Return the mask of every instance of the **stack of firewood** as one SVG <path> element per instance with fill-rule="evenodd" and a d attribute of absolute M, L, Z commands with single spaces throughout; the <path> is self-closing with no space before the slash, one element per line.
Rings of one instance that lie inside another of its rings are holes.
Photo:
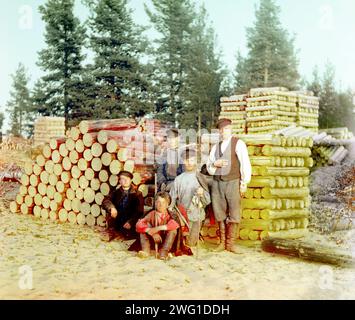
<path fill-rule="evenodd" d="M 106 213 L 101 208 L 102 201 L 118 186 L 118 175 L 121 170 L 133 172 L 133 182 L 136 188 L 142 192 L 147 206 L 152 206 L 155 189 L 154 187 L 155 157 L 154 152 L 156 143 L 163 141 L 168 127 L 149 120 L 143 120 L 138 124 L 133 119 L 117 119 L 112 120 L 84 121 L 69 130 L 66 137 L 53 139 L 43 147 L 42 153 L 37 156 L 34 163 L 30 163 L 25 166 L 25 172 L 22 176 L 20 191 L 10 208 L 12 212 L 20 212 L 24 214 L 32 214 L 43 219 L 57 220 L 64 222 L 68 221 L 74 224 L 94 226 L 95 225 L 104 226 Z"/>
<path fill-rule="evenodd" d="M 312 150 L 312 155 L 315 161 L 315 166 L 316 168 L 329 165 L 334 165 L 341 164 L 346 157 L 349 153 L 349 147 L 353 144 L 355 140 L 350 134 L 345 136 L 340 136 L 340 138 L 349 137 L 345 139 L 337 139 L 332 136 L 327 134 L 323 129 L 321 133 L 313 137 L 314 141 L 314 146 Z M 329 129 L 330 132 L 333 129 Z"/>
<path fill-rule="evenodd" d="M 318 121 L 319 117 L 319 98 L 305 93 L 301 93 L 297 95 L 298 102 L 297 113 L 297 125 L 305 128 L 315 132 L 318 132 L 319 125 Z"/>
<path fill-rule="evenodd" d="M 6 137 L 5 137 L 0 145 L 0 150 L 5 151 L 15 151 L 13 150 L 20 151 L 25 151 L 31 147 L 31 141 L 27 139 L 20 137 L 15 137 L 11 135 L 10 135 Z"/>
<path fill-rule="evenodd" d="M 307 231 L 310 202 L 309 180 L 310 168 L 314 165 L 311 156 L 311 150 L 313 143 L 312 138 L 274 135 L 270 135 L 263 138 L 244 138 L 247 144 L 252 166 L 253 176 L 242 203 L 242 219 L 240 234 L 241 240 L 261 240 L 267 237 L 278 238 L 296 238 L 303 237 Z"/>
<path fill-rule="evenodd" d="M 276 130 L 284 128 L 296 123 L 297 117 L 297 93 L 286 91 L 288 89 L 282 88 L 269 88 L 269 90 L 252 89 L 250 95 L 251 97 L 247 99 L 248 103 L 247 125 L 249 134 L 260 134 L 271 133 Z"/>
<path fill-rule="evenodd" d="M 310 168 L 314 165 L 311 156 L 311 149 L 314 141 L 309 137 L 300 137 L 277 135 L 246 135 L 241 138 L 247 145 L 252 167 L 252 178 L 242 203 L 242 221 L 239 236 L 240 240 L 248 240 L 259 241 L 267 237 L 288 238 L 296 238 L 303 237 L 307 231 L 310 202 L 309 180 Z M 203 135 L 202 142 L 211 144 L 210 149 L 218 140 L 218 135 Z M 216 235 L 216 227 L 203 229 L 204 234 L 211 236 Z"/>
<path fill-rule="evenodd" d="M 48 143 L 49 143 L 52 138 L 61 137 L 65 137 L 65 118 L 61 117 L 40 117 L 35 121 L 34 128 L 34 147 Z"/>
<path fill-rule="evenodd" d="M 337 128 L 321 129 L 321 131 L 326 133 L 332 137 L 338 140 L 344 140 L 351 139 L 355 136 L 354 135 L 347 127 L 343 127 L 341 128 Z"/>
<path fill-rule="evenodd" d="M 281 129 L 294 125 L 302 126 L 307 129 L 318 132 L 318 120 L 319 98 L 315 97 L 309 92 L 303 92 L 289 91 L 287 88 L 279 87 L 273 88 L 254 88 L 244 95 L 230 97 L 221 99 L 221 111 L 220 118 L 227 118 L 233 121 L 234 134 L 269 134 Z"/>
<path fill-rule="evenodd" d="M 236 96 L 226 97 L 222 97 L 220 101 L 221 111 L 219 118 L 226 118 L 232 120 L 233 134 L 242 134 L 246 133 L 246 108 L 247 104 L 246 99 L 246 95 L 238 95 Z"/>

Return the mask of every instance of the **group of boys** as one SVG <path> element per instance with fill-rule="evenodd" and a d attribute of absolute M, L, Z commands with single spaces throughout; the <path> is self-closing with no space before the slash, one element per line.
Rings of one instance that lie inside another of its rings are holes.
<path fill-rule="evenodd" d="M 168 146 L 163 152 L 157 170 L 157 193 L 155 199 L 154 209 L 144 216 L 144 203 L 142 194 L 132 186 L 133 174 L 122 170 L 119 175 L 119 187 L 108 197 L 103 201 L 103 207 L 107 213 L 107 219 L 109 239 L 113 239 L 118 233 L 129 239 L 138 239 L 140 244 L 139 257 L 148 257 L 155 251 L 156 257 L 166 260 L 172 252 L 176 256 L 184 254 L 190 255 L 194 252 L 190 249 L 197 246 L 199 241 L 201 228 L 206 217 L 206 207 L 210 205 L 219 228 L 220 243 L 215 250 L 219 251 L 226 250 L 238 254 L 235 244 L 238 227 L 241 220 L 240 207 L 241 200 L 251 179 L 251 167 L 247 148 L 244 142 L 233 135 L 231 121 L 227 119 L 220 119 L 217 124 L 220 135 L 220 142 L 212 148 L 207 162 L 202 168 L 198 168 L 198 159 L 196 150 L 189 148 L 181 150 L 179 146 L 179 134 L 177 129 L 171 129 L 168 133 L 167 141 Z"/>

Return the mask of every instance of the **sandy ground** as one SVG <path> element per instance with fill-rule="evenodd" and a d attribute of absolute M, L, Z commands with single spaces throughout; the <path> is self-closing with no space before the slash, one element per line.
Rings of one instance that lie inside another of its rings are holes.
<path fill-rule="evenodd" d="M 218 254 L 206 248 L 200 249 L 198 258 L 185 256 L 172 259 L 166 262 L 152 258 L 145 260 L 138 258 L 135 253 L 127 252 L 124 243 L 117 241 L 110 243 L 102 242 L 98 233 L 89 228 L 38 220 L 32 216 L 13 215 L 9 213 L 0 201 L 0 299 L 147 299 L 268 299 L 355 299 L 355 269 L 326 266 L 321 264 L 308 262 L 297 259 L 269 254 L 255 248 L 240 247 L 240 255 L 224 252 Z M 32 290 L 20 289 L 22 266 L 32 271 Z"/>
<path fill-rule="evenodd" d="M 355 269 L 329 266 L 263 252 L 258 248 L 240 247 L 240 255 L 225 252 L 217 254 L 206 247 L 200 248 L 198 257 L 178 257 L 165 262 L 154 258 L 143 260 L 137 257 L 135 253 L 128 252 L 124 243 L 117 241 L 110 243 L 102 242 L 98 233 L 93 229 L 66 224 L 62 224 L 39 220 L 31 216 L 26 216 L 9 213 L 8 206 L 9 202 L 16 195 L 18 184 L 10 184 L 0 198 L 0 299 L 183 299 L 189 300 L 198 299 L 355 299 Z M 342 233 L 341 238 L 349 251 L 355 246 L 355 231 Z M 32 289 L 21 289 L 23 268 L 32 272 Z M 330 239 L 311 233 L 310 238 L 317 243 L 328 243 Z M 333 245 L 337 239 L 336 234 L 332 240 Z M 11 157 L 12 161 L 21 157 Z"/>

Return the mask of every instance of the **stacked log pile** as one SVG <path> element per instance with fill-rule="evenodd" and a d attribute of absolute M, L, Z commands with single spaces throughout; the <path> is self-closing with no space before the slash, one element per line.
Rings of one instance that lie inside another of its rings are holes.
<path fill-rule="evenodd" d="M 105 212 L 101 208 L 102 201 L 112 191 L 118 187 L 118 174 L 122 169 L 133 173 L 133 182 L 136 188 L 142 192 L 147 206 L 152 206 L 154 193 L 154 157 L 155 141 L 163 141 L 168 127 L 150 120 L 144 120 L 137 124 L 133 119 L 117 119 L 115 120 L 83 121 L 76 127 L 72 127 L 67 133 L 67 137 L 51 139 L 43 148 L 42 153 L 37 156 L 34 163 L 30 163 L 25 166 L 25 172 L 21 178 L 21 187 L 15 201 L 11 203 L 10 208 L 13 213 L 32 214 L 43 219 L 57 220 L 74 224 L 94 226 L 94 225 L 105 226 Z"/>
<path fill-rule="evenodd" d="M 314 144 L 312 150 L 312 157 L 315 164 L 313 168 L 314 169 L 325 166 L 341 164 L 349 153 L 349 147 L 355 142 L 355 138 L 351 137 L 351 132 L 348 136 L 352 138 L 346 139 L 337 139 L 322 130 L 318 134 L 313 131 L 309 128 L 297 127 L 294 125 L 289 127 L 275 132 L 277 134 L 281 134 L 285 136 L 304 137 L 309 137 L 313 139 Z"/>
<path fill-rule="evenodd" d="M 347 127 L 344 127 L 340 128 L 336 128 L 322 129 L 321 131 L 326 133 L 332 137 L 338 140 L 344 140 L 351 139 L 355 136 L 354 135 Z"/>
<path fill-rule="evenodd" d="M 247 130 L 248 134 L 260 134 L 271 133 L 277 130 L 291 125 L 297 121 L 297 94 L 288 91 L 284 88 L 261 88 L 259 89 L 251 89 L 247 100 L 248 104 L 247 113 Z"/>
<path fill-rule="evenodd" d="M 349 147 L 355 142 L 355 138 L 343 139 L 336 139 L 325 132 L 320 133 L 320 134 L 313 137 L 314 141 L 314 147 L 312 150 L 312 155 L 315 161 L 315 168 L 316 168 L 328 165 L 337 165 L 342 163 L 349 153 Z"/>
<path fill-rule="evenodd" d="M 305 128 L 310 130 L 314 132 L 318 132 L 319 122 L 318 124 L 319 114 L 319 98 L 305 93 L 299 93 L 297 96 L 297 104 L 298 102 L 297 111 L 297 125 Z"/>
<path fill-rule="evenodd" d="M 27 139 L 20 137 L 15 137 L 11 135 L 5 137 L 0 145 L 0 150 L 5 151 L 25 151 L 31 147 L 31 141 Z"/>
<path fill-rule="evenodd" d="M 313 93 L 288 91 L 288 88 L 278 87 L 273 88 L 255 88 L 250 90 L 248 94 L 221 99 L 221 110 L 220 118 L 227 118 L 233 121 L 234 134 L 269 134 L 281 129 L 294 125 L 302 126 L 307 129 L 313 132 L 317 132 L 318 128 L 318 119 L 319 99 L 311 95 Z"/>
<path fill-rule="evenodd" d="M 252 167 L 252 178 L 242 203 L 242 219 L 239 238 L 244 241 L 259 241 L 269 237 L 292 239 L 303 237 L 307 232 L 310 201 L 309 181 L 310 169 L 313 165 L 313 160 L 311 156 L 311 149 L 314 141 L 308 137 L 299 137 L 275 135 L 246 135 L 241 138 L 247 145 Z M 217 143 L 218 136 L 205 135 L 201 138 L 204 143 Z M 203 229 L 203 234 L 213 237 L 216 233 L 216 227 Z"/>
<path fill-rule="evenodd" d="M 247 116 L 246 110 L 247 104 L 246 99 L 246 95 L 236 95 L 238 96 L 224 97 L 221 98 L 221 105 L 220 103 L 221 109 L 220 118 L 226 118 L 232 120 L 233 134 L 246 134 L 246 114 Z"/>
<path fill-rule="evenodd" d="M 35 121 L 34 128 L 34 147 L 48 143 L 49 143 L 52 138 L 61 137 L 65 137 L 65 118 L 61 117 L 40 117 Z"/>

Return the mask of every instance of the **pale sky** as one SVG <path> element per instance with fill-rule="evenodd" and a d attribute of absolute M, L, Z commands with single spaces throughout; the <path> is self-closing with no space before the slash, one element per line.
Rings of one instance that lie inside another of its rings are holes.
<path fill-rule="evenodd" d="M 296 35 L 296 46 L 299 50 L 300 72 L 303 76 L 310 77 L 314 66 L 319 65 L 322 69 L 328 59 L 336 66 L 337 85 L 345 89 L 349 87 L 355 89 L 355 0 L 275 0 L 282 7 L 281 19 L 283 26 Z M 11 77 L 20 62 L 24 63 L 31 77 L 31 86 L 42 73 L 36 65 L 38 51 L 44 47 L 44 26 L 37 8 L 46 0 L 1 0 L 0 20 L 0 40 L 2 45 L 0 51 L 0 111 L 4 112 L 11 85 Z M 223 60 L 231 72 L 234 71 L 236 61 L 235 57 L 238 49 L 244 54 L 246 53 L 246 27 L 252 26 L 254 19 L 254 7 L 258 0 L 196 0 L 197 3 L 204 2 L 215 30 L 218 37 L 218 44 L 223 54 Z M 150 4 L 150 0 L 130 0 L 130 5 L 134 10 L 135 21 L 143 25 L 149 25 L 149 21 L 143 7 L 144 3 Z M 83 20 L 86 16 L 86 9 L 80 4 L 80 0 L 77 0 L 76 13 Z M 154 37 L 155 33 L 150 31 L 147 36 Z"/>

